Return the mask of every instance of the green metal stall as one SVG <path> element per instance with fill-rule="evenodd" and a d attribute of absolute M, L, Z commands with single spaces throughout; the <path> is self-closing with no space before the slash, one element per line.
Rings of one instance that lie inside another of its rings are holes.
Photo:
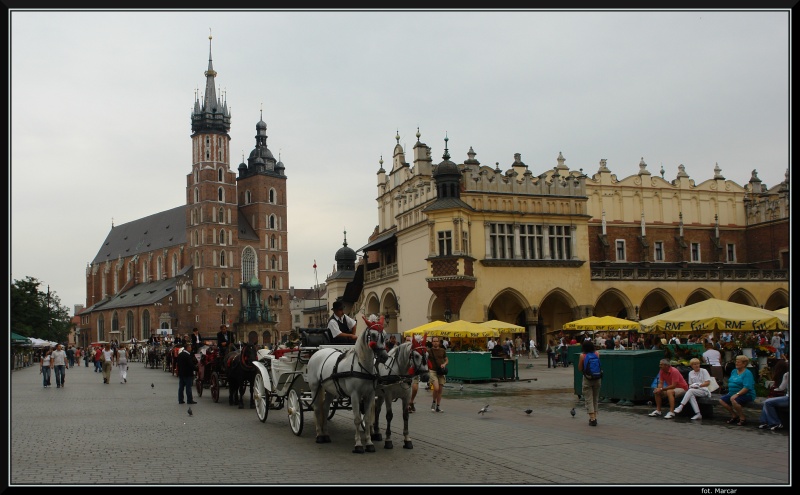
<path fill-rule="evenodd" d="M 664 356 L 664 352 L 660 350 L 600 350 L 601 365 L 604 373 L 601 384 L 600 396 L 603 401 L 619 400 L 618 405 L 631 405 L 635 402 L 647 401 L 650 393 L 649 388 L 653 379 L 659 370 L 659 362 Z M 582 396 L 582 374 L 578 369 L 578 364 L 580 349 L 575 350 L 570 348 L 574 371 L 574 391 L 577 396 Z"/>

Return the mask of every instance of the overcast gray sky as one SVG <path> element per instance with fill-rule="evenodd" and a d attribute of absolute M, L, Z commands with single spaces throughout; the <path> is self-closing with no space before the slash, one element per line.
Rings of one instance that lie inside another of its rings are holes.
<path fill-rule="evenodd" d="M 305 289 L 316 282 L 312 265 L 317 261 L 319 283 L 331 272 L 346 229 L 349 247 L 360 249 L 377 224 L 376 175 L 382 155 L 388 171 L 397 131 L 410 163 L 418 127 L 437 164 L 443 153 L 445 134 L 453 161 L 463 162 L 471 145 L 481 163 L 508 169 L 516 152 L 536 175 L 554 167 L 560 151 L 571 169 L 594 175 L 602 158 L 620 179 L 637 173 L 642 156 L 651 172 L 674 180 L 680 163 L 696 184 L 711 178 L 717 162 L 726 178 L 744 186 L 754 169 L 769 188 L 783 180 L 789 161 L 789 11 L 509 11 L 299 12 L 277 11 L 12 11 L 10 15 L 10 131 L 11 281 L 32 275 L 51 287 L 68 307 L 85 302 L 85 270 L 114 224 L 119 225 L 186 203 L 186 176 L 191 170 L 190 114 L 197 89 L 204 88 L 211 29 L 215 78 L 232 112 L 232 168 L 254 147 L 255 126 L 263 109 L 270 150 L 284 162 L 288 179 L 290 285 Z"/>

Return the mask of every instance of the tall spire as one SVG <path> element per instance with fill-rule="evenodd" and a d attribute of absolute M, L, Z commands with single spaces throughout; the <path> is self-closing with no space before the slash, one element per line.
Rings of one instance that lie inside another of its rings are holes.
<path fill-rule="evenodd" d="M 205 72 L 206 80 L 206 85 L 204 102 L 203 106 L 206 112 L 213 112 L 217 106 L 217 100 L 215 88 L 215 81 L 216 73 L 213 68 L 211 46 L 212 38 L 210 29 L 209 32 L 209 53 L 208 68 Z"/>
<path fill-rule="evenodd" d="M 213 68 L 212 54 L 211 47 L 212 37 L 209 33 L 209 56 L 207 69 L 204 73 L 206 80 L 205 92 L 202 101 L 197 100 L 198 95 L 196 90 L 195 103 L 192 115 L 192 129 L 193 133 L 205 132 L 222 133 L 227 134 L 230 129 L 230 112 L 226 102 L 224 103 L 218 98 L 215 80 L 217 73 Z"/>

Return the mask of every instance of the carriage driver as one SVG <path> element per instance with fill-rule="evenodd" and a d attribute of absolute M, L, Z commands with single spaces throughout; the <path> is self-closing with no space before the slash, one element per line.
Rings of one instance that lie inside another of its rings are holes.
<path fill-rule="evenodd" d="M 355 333 L 356 321 L 344 314 L 344 302 L 336 300 L 332 305 L 333 313 L 329 320 L 327 328 L 330 332 L 333 343 L 352 343 L 358 339 Z"/>
<path fill-rule="evenodd" d="M 227 325 L 224 324 L 220 325 L 220 330 L 217 334 L 217 344 L 219 351 L 220 357 L 225 356 L 233 342 L 233 333 L 229 330 L 227 330 Z"/>

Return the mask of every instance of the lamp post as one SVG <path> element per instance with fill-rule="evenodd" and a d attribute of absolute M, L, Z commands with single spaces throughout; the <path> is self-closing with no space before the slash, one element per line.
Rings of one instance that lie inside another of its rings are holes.
<path fill-rule="evenodd" d="M 444 314 L 444 318 L 447 323 L 450 323 L 452 316 L 452 312 L 449 307 L 445 309 Z"/>

